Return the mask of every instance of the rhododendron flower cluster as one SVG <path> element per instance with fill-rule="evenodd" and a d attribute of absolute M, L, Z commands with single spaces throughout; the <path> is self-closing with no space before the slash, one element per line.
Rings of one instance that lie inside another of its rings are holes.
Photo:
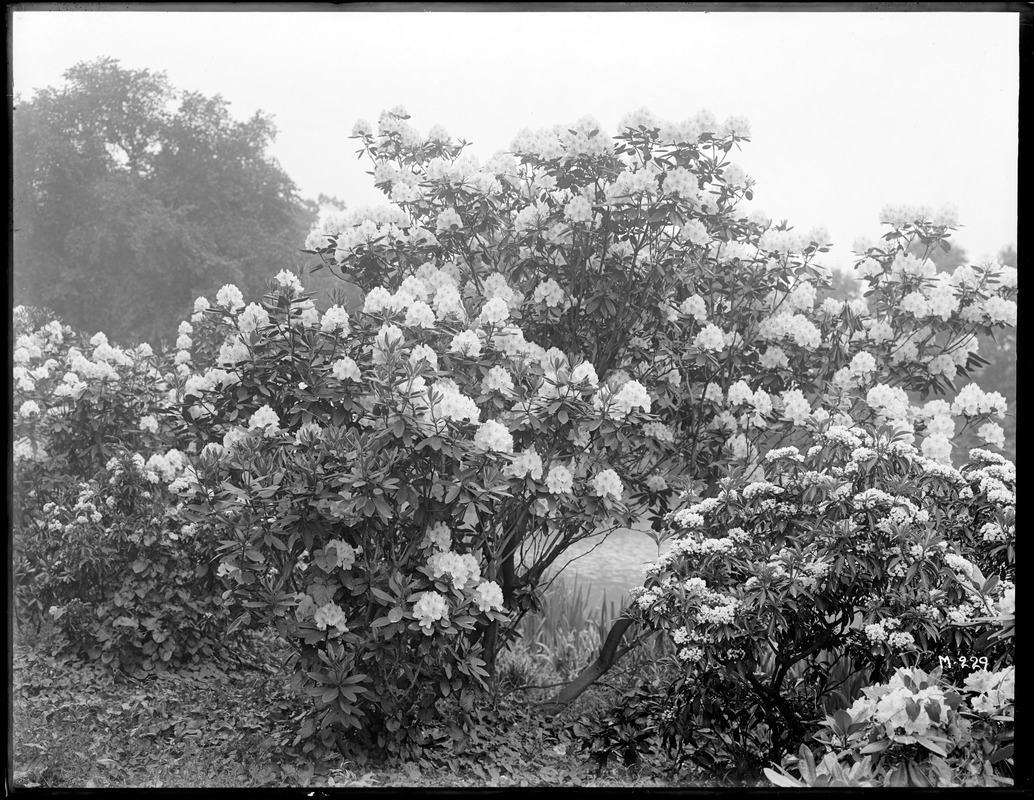
<path fill-rule="evenodd" d="M 503 596 L 501 588 L 494 582 L 490 581 L 486 581 L 479 584 L 474 591 L 474 601 L 480 611 L 501 611 L 503 608 Z"/>
<path fill-rule="evenodd" d="M 546 483 L 548 490 L 551 494 L 557 495 L 568 494 L 572 492 L 573 486 L 573 476 L 569 469 L 561 465 L 555 465 L 550 468 L 546 478 Z"/>
<path fill-rule="evenodd" d="M 248 428 L 252 430 L 258 429 L 262 429 L 264 435 L 275 435 L 280 429 L 280 419 L 276 412 L 268 405 L 264 405 L 255 412 L 249 419 L 248 424 Z"/>
<path fill-rule="evenodd" d="M 470 554 L 459 554 L 447 551 L 434 553 L 428 559 L 428 566 L 434 578 L 440 578 L 447 574 L 455 589 L 465 589 L 469 584 L 479 582 L 481 575 L 480 566 L 475 558 Z"/>
<path fill-rule="evenodd" d="M 347 631 L 347 614 L 342 608 L 332 603 L 328 603 L 316 609 L 313 615 L 314 625 L 321 630 L 335 629 L 335 633 L 339 634 Z"/>
<path fill-rule="evenodd" d="M 433 631 L 435 622 L 442 621 L 448 621 L 449 604 L 446 598 L 437 592 L 429 591 L 422 594 L 413 606 L 413 613 L 424 633 L 430 635 Z"/>
<path fill-rule="evenodd" d="M 447 524 L 443 522 L 438 522 L 428 528 L 421 543 L 421 547 L 432 547 L 442 552 L 450 551 L 452 540 L 452 534 Z"/>
<path fill-rule="evenodd" d="M 594 477 L 592 482 L 596 494 L 602 497 L 609 495 L 615 500 L 621 501 L 623 489 L 620 479 L 613 469 L 608 469 L 599 473 Z"/>

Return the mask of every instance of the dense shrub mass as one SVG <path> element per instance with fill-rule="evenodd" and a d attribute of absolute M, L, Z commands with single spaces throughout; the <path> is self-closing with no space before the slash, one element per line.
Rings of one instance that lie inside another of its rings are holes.
<path fill-rule="evenodd" d="M 221 596 L 224 586 L 215 578 L 214 549 L 197 525 L 186 524 L 149 480 L 142 455 L 113 457 L 95 479 L 54 495 L 21 533 L 16 576 L 23 614 L 39 619 L 46 614 L 56 623 L 69 649 L 134 674 L 161 671 L 215 654 L 230 622 Z"/>
<path fill-rule="evenodd" d="M 216 546 L 207 527 L 185 523 L 178 503 L 165 486 L 188 462 L 172 431 L 158 420 L 170 418 L 167 378 L 173 365 L 144 345 L 129 351 L 109 344 L 102 333 L 88 340 L 36 309 L 17 308 L 15 314 L 15 490 L 14 494 L 16 606 L 21 624 L 39 627 L 45 620 L 55 622 L 65 648 L 134 674 L 166 670 L 211 655 L 219 646 L 229 624 L 221 581 L 216 580 Z"/>
<path fill-rule="evenodd" d="M 651 568 L 647 587 L 638 591 L 629 612 L 649 626 L 665 631 L 677 649 L 682 675 L 670 686 L 665 731 L 672 747 L 698 748 L 701 738 L 709 742 L 708 757 L 724 752 L 731 766 L 754 758 L 757 768 L 796 748 L 830 702 L 851 697 L 842 689 L 882 681 L 899 665 L 963 663 L 977 653 L 998 666 L 1012 658 L 1007 645 L 985 642 L 995 625 L 974 626 L 974 621 L 996 619 L 1013 608 L 1015 469 L 1001 457 L 978 449 L 960 471 L 929 460 L 902 442 L 832 425 L 804 455 L 793 447 L 769 452 L 774 481 L 730 482 L 718 495 L 672 514 L 675 539 L 665 556 Z M 962 553 L 996 570 L 990 579 Z"/>
<path fill-rule="evenodd" d="M 745 119 L 718 122 L 708 113 L 674 124 L 637 111 L 610 138 L 593 119 L 517 136 L 510 149 L 482 164 L 439 127 L 419 136 L 401 108 L 353 131 L 390 203 L 329 220 L 309 236 L 308 253 L 365 292 L 362 308 L 317 310 L 297 275 L 282 271 L 258 299 L 228 284 L 181 324 L 176 349 L 142 371 L 148 385 L 109 406 L 125 418 L 127 457 L 109 463 L 104 435 L 91 428 L 104 480 L 139 469 L 167 495 L 166 535 L 199 571 L 215 557 L 226 594 L 210 596 L 233 608 L 233 625 L 272 627 L 294 646 L 294 687 L 312 701 L 298 734 L 303 748 L 411 752 L 423 743 L 422 727 L 451 707 L 460 728 L 474 724 L 476 698 L 523 615 L 535 608 L 544 574 L 573 542 L 646 517 L 671 544 L 623 621 L 668 636 L 677 651 L 660 721 L 671 751 L 753 773 L 797 750 L 838 702 L 866 683 L 894 680 L 895 670 L 981 652 L 999 668 L 1011 659 L 1010 642 L 991 637 L 1012 602 L 1015 468 L 989 449 L 976 449 L 960 469 L 953 468 L 953 437 L 974 430 L 990 449 L 1003 445 L 1004 397 L 971 383 L 948 399 L 909 400 L 952 391 L 954 380 L 981 367 L 976 337 L 1016 323 L 1016 270 L 995 264 L 967 265 L 939 274 L 929 257 L 958 225 L 952 209 L 886 207 L 887 235 L 860 249 L 856 271 L 866 295 L 847 301 L 830 297 L 823 231 L 803 235 L 751 208 L 753 182 L 729 156 L 750 138 Z M 20 411 L 15 453 L 27 476 L 45 476 L 48 456 L 70 452 L 58 432 L 79 414 L 92 415 L 135 358 L 94 338 L 92 361 L 77 351 L 46 367 L 47 328 L 29 326 L 16 343 L 16 390 L 30 392 L 68 366 L 72 370 Z M 44 488 L 33 488 L 33 525 L 45 521 Z M 643 696 L 625 720 L 649 717 Z"/>

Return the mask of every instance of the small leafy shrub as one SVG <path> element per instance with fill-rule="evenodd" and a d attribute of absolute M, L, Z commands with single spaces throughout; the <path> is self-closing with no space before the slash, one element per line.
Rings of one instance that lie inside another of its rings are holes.
<path fill-rule="evenodd" d="M 888 682 L 865 688 L 863 695 L 849 708 L 826 718 L 819 739 L 825 751 L 820 761 L 802 744 L 797 765 L 801 777 L 797 780 L 785 769 L 764 769 L 766 777 L 778 786 L 855 786 L 920 787 L 996 786 L 1010 785 L 1013 746 L 1015 670 L 1011 667 L 993 672 L 983 669 L 970 672 L 959 691 L 942 679 L 939 668 L 929 674 L 915 667 L 898 669 Z"/>
<path fill-rule="evenodd" d="M 596 765 L 598 772 L 602 772 L 612 759 L 617 759 L 628 769 L 635 770 L 644 756 L 652 755 L 657 749 L 659 686 L 649 681 L 645 681 L 628 691 L 613 706 L 583 716 L 567 726 L 567 730 L 579 743 L 580 748 Z"/>
<path fill-rule="evenodd" d="M 32 518 L 16 542 L 15 575 L 17 612 L 24 623 L 50 618 L 59 632 L 59 649 L 88 657 L 133 674 L 159 672 L 214 655 L 224 642 L 229 619 L 222 595 L 224 587 L 216 575 L 216 548 L 203 528 L 182 522 L 160 485 L 150 480 L 156 462 L 145 463 L 141 455 L 124 453 L 112 457 L 93 481 L 79 483 L 67 494 L 45 504 L 39 517 Z M 176 465 L 160 462 L 169 470 Z"/>

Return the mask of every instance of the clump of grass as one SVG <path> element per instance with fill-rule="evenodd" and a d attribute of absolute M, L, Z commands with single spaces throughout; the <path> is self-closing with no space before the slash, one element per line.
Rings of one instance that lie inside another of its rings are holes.
<path fill-rule="evenodd" d="M 550 660 L 556 673 L 567 678 L 591 660 L 592 652 L 597 651 L 605 633 L 605 629 L 617 613 L 612 602 L 608 607 L 605 596 L 602 606 L 598 609 L 590 606 L 591 587 L 580 582 L 577 576 L 569 580 L 559 576 L 550 583 L 541 597 L 539 612 L 524 617 L 518 631 L 531 652 L 544 656 Z"/>
<path fill-rule="evenodd" d="M 576 574 L 572 579 L 559 575 L 549 582 L 541 597 L 537 612 L 526 614 L 517 627 L 518 639 L 499 655 L 497 662 L 497 685 L 504 691 L 527 690 L 531 701 L 545 700 L 595 660 L 612 625 L 621 615 L 623 608 L 604 594 L 601 604 L 590 603 L 592 587 L 580 581 Z M 610 694 L 640 680 L 655 669 L 664 656 L 672 654 L 670 645 L 661 636 L 648 636 L 629 652 L 595 688 L 595 695 Z"/>

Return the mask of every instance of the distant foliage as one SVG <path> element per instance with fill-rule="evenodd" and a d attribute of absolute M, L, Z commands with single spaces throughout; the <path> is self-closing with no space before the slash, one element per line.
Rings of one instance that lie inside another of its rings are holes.
<path fill-rule="evenodd" d="M 255 289 L 280 268 L 300 263 L 298 251 L 316 215 L 314 208 L 298 199 L 293 182 L 267 152 L 276 132 L 271 118 L 259 112 L 244 122 L 233 119 L 225 99 L 172 89 L 163 74 L 123 68 L 114 59 L 103 59 L 74 66 L 66 72 L 64 87 L 43 89 L 30 98 L 18 98 L 13 118 L 14 288 L 16 302 L 46 307 L 77 329 L 105 331 L 113 340 L 157 343 L 161 337 L 171 337 L 194 296 L 230 281 Z"/>

